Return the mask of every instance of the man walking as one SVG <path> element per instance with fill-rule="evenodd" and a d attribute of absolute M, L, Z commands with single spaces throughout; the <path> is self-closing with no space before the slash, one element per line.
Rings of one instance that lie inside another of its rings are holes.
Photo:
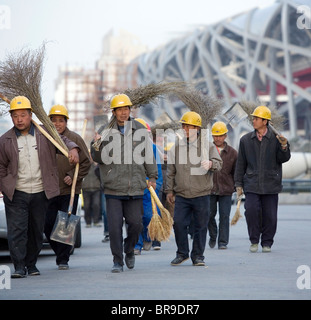
<path fill-rule="evenodd" d="M 116 118 L 116 122 L 112 128 L 103 130 L 109 130 L 107 135 L 104 140 L 100 144 L 99 150 L 95 149 L 93 143 L 91 143 L 91 154 L 94 161 L 98 163 L 100 168 L 100 176 L 104 186 L 104 193 L 106 197 L 107 213 L 110 242 L 110 246 L 113 257 L 113 267 L 111 271 L 115 273 L 123 272 L 123 250 L 125 254 L 125 263 L 129 269 L 134 268 L 135 262 L 134 248 L 138 240 L 142 230 L 143 200 L 144 191 L 147 186 L 146 177 L 149 177 L 148 185 L 156 189 L 157 167 L 153 154 L 152 143 L 148 137 L 148 133 L 143 124 L 133 120 L 130 116 L 132 103 L 129 97 L 124 94 L 119 94 L 112 98 L 110 106 L 113 114 Z M 127 237 L 123 240 L 123 218 L 127 227 Z M 101 137 L 97 133 L 94 138 L 97 143 Z"/>
<path fill-rule="evenodd" d="M 191 259 L 194 266 L 205 266 L 204 253 L 206 241 L 208 219 L 209 215 L 209 197 L 213 183 L 213 172 L 221 169 L 222 161 L 216 147 L 211 143 L 208 144 L 208 160 L 203 158 L 204 151 L 201 146 L 201 116 L 195 112 L 186 112 L 180 120 L 185 136 L 182 140 L 176 142 L 175 147 L 171 149 L 168 155 L 167 176 L 167 201 L 172 205 L 175 201 L 174 216 L 174 226 L 175 238 L 177 247 L 176 258 L 171 261 L 171 265 L 175 266 L 180 264 L 189 259 L 188 230 L 193 214 L 194 224 L 193 245 L 191 253 Z M 196 163 L 192 163 L 195 156 L 200 157 Z"/>
<path fill-rule="evenodd" d="M 223 165 L 221 170 L 213 173 L 213 187 L 210 198 L 210 215 L 208 227 L 210 237 L 209 244 L 210 248 L 214 248 L 217 240 L 218 245 L 218 249 L 226 249 L 229 241 L 229 223 L 231 207 L 232 195 L 235 189 L 234 186 L 234 174 L 237 157 L 237 151 L 226 143 L 225 138 L 226 140 L 228 130 L 226 124 L 220 121 L 214 123 L 212 127 L 212 132 L 213 142 L 223 161 Z M 217 211 L 217 205 L 218 203 L 219 215 L 219 224 L 218 229 L 215 218 Z"/>
<path fill-rule="evenodd" d="M 72 246 L 56 241 L 50 239 L 51 234 L 59 211 L 67 212 L 68 210 L 75 167 L 66 161 L 65 157 L 57 154 L 57 163 L 59 182 L 60 194 L 57 196 L 49 200 L 45 224 L 45 234 L 52 248 L 56 255 L 56 264 L 59 270 L 68 270 L 69 268 L 68 262 L 70 258 L 70 254 L 72 250 Z M 88 149 L 84 141 L 80 135 L 68 129 L 67 125 L 69 118 L 68 111 L 66 107 L 60 104 L 52 106 L 49 112 L 49 116 L 59 134 L 66 137 L 78 145 L 80 150 L 80 162 L 78 175 L 76 185 L 72 212 L 71 214 L 75 215 L 77 210 L 78 201 L 81 190 L 82 179 L 87 175 L 91 165 Z"/>
<path fill-rule="evenodd" d="M 290 152 L 289 145 L 286 138 L 281 135 L 276 137 L 269 125 L 271 118 L 271 110 L 265 106 L 258 106 L 252 114 L 254 131 L 243 136 L 240 141 L 238 156 L 235 174 L 235 182 L 238 197 L 245 193 L 245 215 L 248 229 L 249 239 L 251 243 L 250 252 L 257 252 L 259 241 L 261 244 L 263 252 L 270 252 L 273 244 L 277 226 L 278 193 L 282 191 L 282 163 L 287 162 L 290 158 Z"/>
<path fill-rule="evenodd" d="M 39 275 L 40 273 L 36 266 L 37 258 L 42 247 L 45 216 L 49 199 L 59 194 L 58 176 L 56 160 L 56 148 L 41 132 L 36 129 L 32 122 L 32 112 L 30 100 L 23 96 L 17 96 L 10 102 L 10 112 L 14 127 L 1 136 L 0 141 L 0 191 L 4 194 L 4 199 L 8 231 L 8 241 L 10 253 L 15 269 L 11 276 L 13 278 L 22 278 L 27 275 Z M 73 164 L 79 163 L 78 146 L 65 137 L 61 137 L 69 149 L 69 161 Z"/>

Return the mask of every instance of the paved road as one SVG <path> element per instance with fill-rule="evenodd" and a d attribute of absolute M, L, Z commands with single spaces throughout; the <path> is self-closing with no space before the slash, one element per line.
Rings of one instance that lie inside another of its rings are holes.
<path fill-rule="evenodd" d="M 279 209 L 279 223 L 274 245 L 271 253 L 250 253 L 245 218 L 241 219 L 236 226 L 231 227 L 229 248 L 225 250 L 211 249 L 207 247 L 205 252 L 207 267 L 194 267 L 189 260 L 182 265 L 174 267 L 170 266 L 170 262 L 175 256 L 176 247 L 173 234 L 169 242 L 162 243 L 162 249 L 158 251 L 143 251 L 141 256 L 136 256 L 136 262 L 135 269 L 129 271 L 126 267 L 122 274 L 111 274 L 112 259 L 108 243 L 102 243 L 102 228 L 85 228 L 84 221 L 82 226 L 83 245 L 80 249 L 76 249 L 70 260 L 70 271 L 58 271 L 55 264 L 55 257 L 50 250 L 44 249 L 38 261 L 37 267 L 41 270 L 41 276 L 11 280 L 11 289 L 0 289 L 0 300 L 13 299 L 31 299 L 35 300 L 74 299 L 92 300 L 96 299 L 119 300 L 191 300 L 230 299 L 260 300 L 264 299 L 273 300 L 285 299 L 304 300 L 311 299 L 311 289 L 299 289 L 297 282 L 310 288 L 311 248 L 311 205 L 298 206 L 294 205 L 281 205 Z M 0 256 L 0 265 L 7 265 L 12 269 L 12 265 L 6 251 L 1 251 Z M 235 211 L 235 206 L 232 206 L 231 217 Z M 297 273 L 298 267 L 303 268 Z"/>

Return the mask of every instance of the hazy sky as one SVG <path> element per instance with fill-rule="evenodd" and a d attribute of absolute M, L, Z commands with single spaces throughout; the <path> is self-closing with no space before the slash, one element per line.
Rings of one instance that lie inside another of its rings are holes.
<path fill-rule="evenodd" d="M 255 7 L 264 7 L 276 2 L 272 0 L 220 0 L 216 1 L 200 0 L 100 0 L 0 0 L 0 59 L 3 60 L 9 52 L 16 52 L 25 47 L 29 49 L 37 49 L 44 41 L 48 41 L 42 89 L 42 97 L 44 106 L 47 111 L 51 107 L 55 82 L 58 72 L 58 67 L 68 64 L 81 65 L 86 67 L 93 68 L 96 61 L 100 55 L 102 40 L 105 34 L 112 28 L 118 29 L 123 28 L 136 35 L 151 49 L 174 38 L 179 37 L 201 25 L 208 25 Z M 3 8 L 9 8 L 11 19 L 9 29 L 1 28 L 1 17 L 3 17 Z"/>

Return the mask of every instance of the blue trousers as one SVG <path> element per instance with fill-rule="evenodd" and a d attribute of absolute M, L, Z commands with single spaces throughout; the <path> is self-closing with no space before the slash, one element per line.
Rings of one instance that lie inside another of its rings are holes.
<path fill-rule="evenodd" d="M 257 244 L 261 241 L 261 246 L 267 246 L 271 247 L 274 241 L 274 237 L 276 232 L 277 226 L 278 194 L 267 194 L 263 195 L 251 193 L 245 193 L 245 214 L 250 242 L 253 244 Z"/>
<path fill-rule="evenodd" d="M 177 247 L 177 251 L 176 254 L 185 258 L 189 257 L 188 228 L 191 222 L 191 218 L 193 214 L 194 227 L 193 242 L 191 253 L 191 257 L 192 261 L 199 258 L 204 260 L 204 253 L 206 242 L 208 220 L 209 218 L 209 208 L 210 200 L 209 196 L 204 196 L 193 198 L 185 198 L 180 196 L 176 196 L 174 214 L 174 226 L 175 239 Z"/>

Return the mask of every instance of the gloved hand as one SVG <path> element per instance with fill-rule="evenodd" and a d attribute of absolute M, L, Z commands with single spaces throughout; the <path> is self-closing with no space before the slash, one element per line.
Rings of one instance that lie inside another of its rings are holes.
<path fill-rule="evenodd" d="M 283 148 L 284 147 L 287 145 L 288 140 L 282 135 L 277 135 L 276 137 L 281 144 Z"/>
<path fill-rule="evenodd" d="M 236 187 L 236 190 L 238 199 L 244 194 L 243 189 L 242 187 Z"/>

